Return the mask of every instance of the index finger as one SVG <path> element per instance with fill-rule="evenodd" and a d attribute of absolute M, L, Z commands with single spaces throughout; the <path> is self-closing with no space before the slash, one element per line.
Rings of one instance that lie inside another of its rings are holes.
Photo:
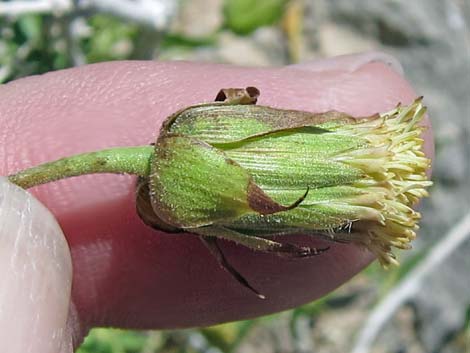
<path fill-rule="evenodd" d="M 292 261 L 252 252 L 234 244 L 226 244 L 225 249 L 234 266 L 270 299 L 261 302 L 219 269 L 202 244 L 192 235 L 169 235 L 147 228 L 135 214 L 135 180 L 132 176 L 94 175 L 69 179 L 37 187 L 32 192 L 56 215 L 71 247 L 74 267 L 73 300 L 86 325 L 105 325 L 161 328 L 208 325 L 218 322 L 247 318 L 285 309 L 313 300 L 335 288 L 363 268 L 372 259 L 369 253 L 352 245 L 335 244 L 326 254 L 312 259 Z M 163 119 L 178 109 L 194 104 L 212 100 L 220 88 L 255 86 L 262 92 L 258 104 L 318 112 L 334 109 L 356 116 L 362 116 L 392 109 L 398 102 L 409 103 L 417 96 L 407 82 L 393 70 L 380 63 L 370 63 L 353 70 L 335 70 L 312 72 L 306 70 L 270 68 L 261 69 L 202 64 L 142 62 L 118 62 L 86 66 L 17 81 L 0 88 L 0 121 L 2 128 L 0 143 L 3 148 L 1 174 L 7 174 L 29 166 L 78 153 L 116 146 L 149 144 L 153 142 Z M 309 239 L 298 239 L 305 242 L 320 243 Z"/>

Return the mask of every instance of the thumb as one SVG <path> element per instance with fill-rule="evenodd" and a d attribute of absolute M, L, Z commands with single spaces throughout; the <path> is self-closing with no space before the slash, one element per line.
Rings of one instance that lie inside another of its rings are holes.
<path fill-rule="evenodd" d="M 3 352 L 18 353 L 34 352 L 41 353 L 55 353 L 72 352 L 71 335 L 66 328 L 70 302 L 72 271 L 70 252 L 62 231 L 50 212 L 30 194 L 8 182 L 6 178 L 0 178 L 0 340 Z"/>

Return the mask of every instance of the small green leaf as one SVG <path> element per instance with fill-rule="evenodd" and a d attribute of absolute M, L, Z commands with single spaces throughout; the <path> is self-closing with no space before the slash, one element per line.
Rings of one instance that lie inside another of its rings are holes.
<path fill-rule="evenodd" d="M 96 328 L 91 331 L 77 352 L 78 353 L 126 353 L 141 352 L 143 349 L 147 340 L 146 334 L 142 332 L 127 330 L 112 329 Z"/>
<path fill-rule="evenodd" d="M 246 0 L 226 0 L 224 9 L 226 22 L 227 26 L 233 31 L 239 34 L 247 34 L 262 26 L 271 25 L 279 21 L 282 16 L 286 0 L 262 0 L 258 1 Z"/>
<path fill-rule="evenodd" d="M 250 329 L 255 325 L 256 321 L 252 320 L 245 321 L 232 322 L 200 329 L 201 334 L 206 338 L 211 345 L 216 347 L 222 351 L 227 353 L 232 352 L 243 339 Z"/>
<path fill-rule="evenodd" d="M 138 33 L 138 26 L 121 21 L 110 16 L 101 15 L 95 15 L 90 18 L 90 24 L 93 35 L 84 41 L 84 47 L 87 54 L 87 62 L 91 63 L 112 60 L 116 60 L 129 59 L 134 49 L 134 41 Z"/>
<path fill-rule="evenodd" d="M 38 15 L 26 15 L 18 18 L 18 26 L 22 34 L 28 39 L 25 40 L 33 41 L 36 45 L 40 41 L 41 37 L 42 25 L 42 17 Z"/>

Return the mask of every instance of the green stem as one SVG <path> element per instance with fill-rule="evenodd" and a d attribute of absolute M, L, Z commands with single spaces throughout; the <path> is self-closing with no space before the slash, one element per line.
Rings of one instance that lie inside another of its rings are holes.
<path fill-rule="evenodd" d="M 30 168 L 8 176 L 9 181 L 25 189 L 38 185 L 69 177 L 97 173 L 119 173 L 134 174 L 142 176 L 148 176 L 150 172 L 150 160 L 154 152 L 154 146 L 139 146 L 135 147 L 119 147 L 93 152 L 85 153 L 64 158 Z"/>

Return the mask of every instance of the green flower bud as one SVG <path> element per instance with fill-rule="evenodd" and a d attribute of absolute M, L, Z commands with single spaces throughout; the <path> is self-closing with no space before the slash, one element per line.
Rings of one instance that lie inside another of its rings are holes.
<path fill-rule="evenodd" d="M 308 234 L 339 242 L 353 242 L 366 247 L 375 254 L 384 266 L 397 263 L 392 248 L 408 249 L 415 233 L 420 215 L 411 208 L 420 198 L 427 195 L 426 187 L 432 184 L 425 174 L 431 162 L 423 155 L 420 123 L 426 111 L 420 98 L 407 107 L 399 106 L 392 111 L 363 118 L 354 118 L 345 114 L 332 111 L 320 114 L 278 109 L 250 104 L 203 104 L 187 108 L 171 116 L 166 122 L 155 144 L 155 154 L 151 164 L 150 177 L 141 183 L 148 183 L 150 198 L 142 194 L 138 203 L 151 204 L 140 216 L 150 225 L 149 216 L 159 220 L 153 223 L 157 228 L 181 230 L 203 235 L 227 238 L 256 249 L 263 248 L 263 240 L 279 234 Z M 303 252 L 302 257 L 313 253 Z"/>

